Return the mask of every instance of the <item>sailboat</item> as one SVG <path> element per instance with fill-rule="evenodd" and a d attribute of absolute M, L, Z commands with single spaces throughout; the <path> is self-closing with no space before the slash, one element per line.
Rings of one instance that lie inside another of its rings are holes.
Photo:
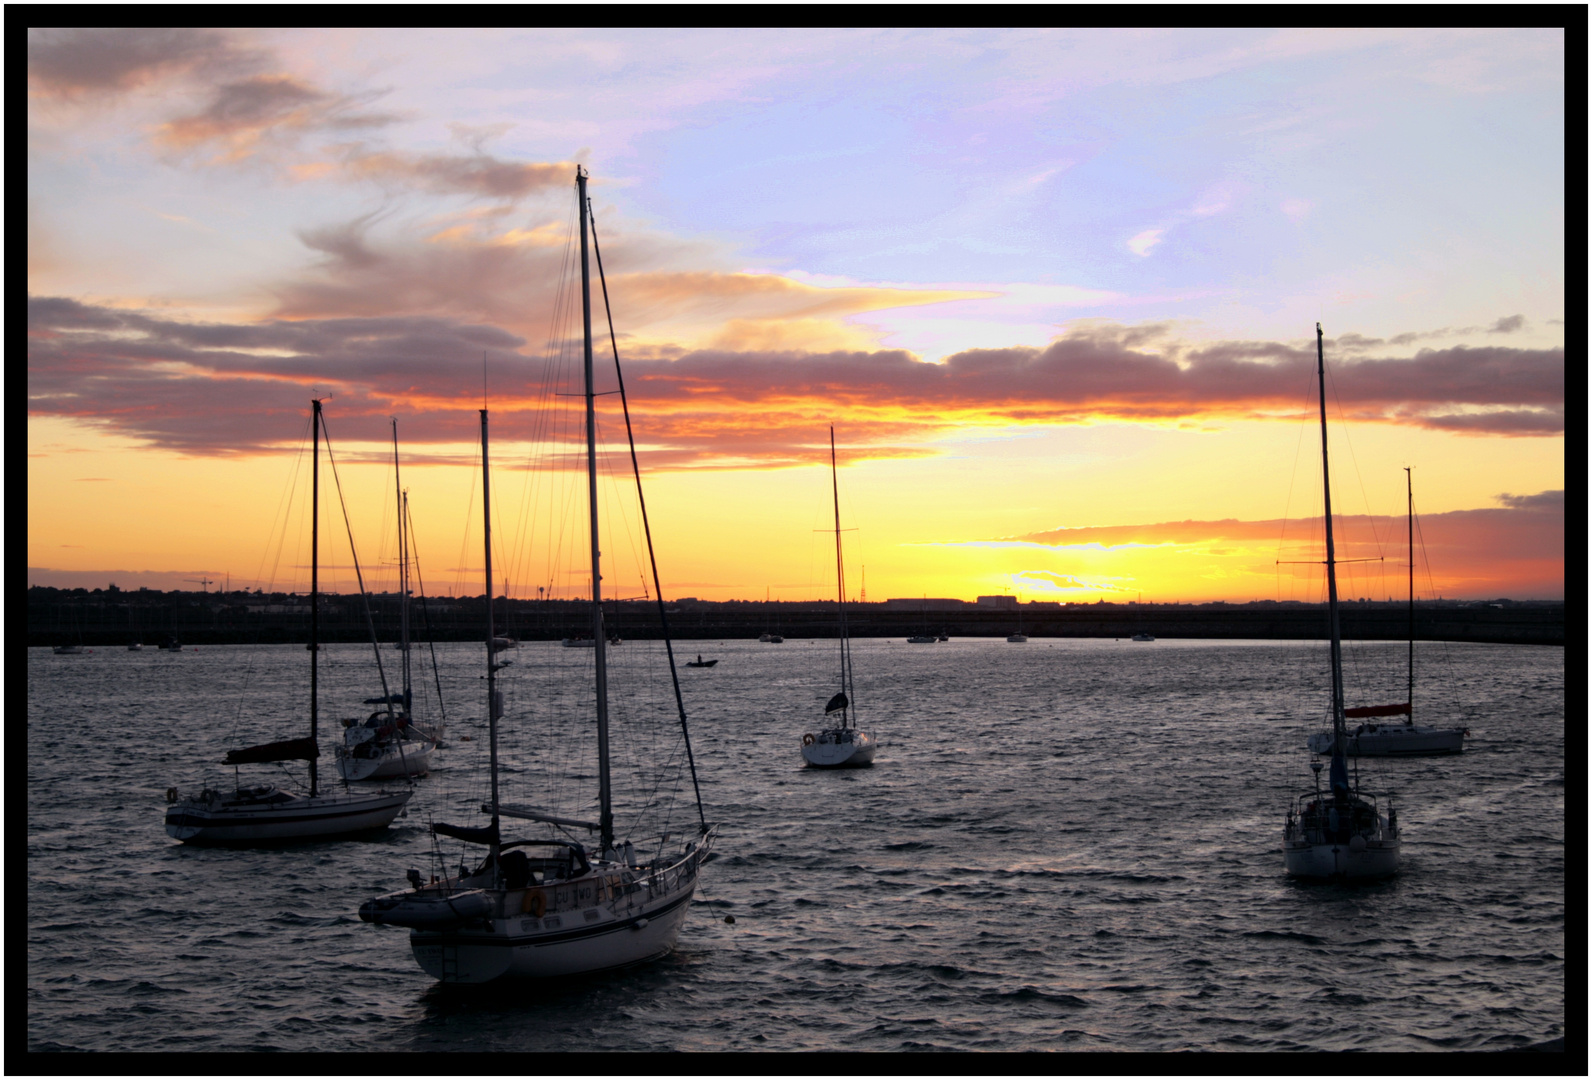
<path fill-rule="evenodd" d="M 1135 642 L 1155 642 L 1155 637 L 1147 630 L 1140 630 L 1132 635 L 1131 640 Z M 1139 614 L 1142 621 L 1142 592 L 1138 599 Z"/>
<path fill-rule="evenodd" d="M 77 609 L 75 605 L 71 608 L 72 612 L 73 634 L 77 640 L 53 646 L 54 655 L 82 655 L 85 651 L 82 641 L 82 633 Z"/>
<path fill-rule="evenodd" d="M 367 699 L 363 703 L 383 706 L 361 722 L 356 717 L 344 721 L 344 742 L 335 749 L 335 769 L 344 780 L 377 780 L 425 775 L 430 769 L 430 755 L 440 745 L 440 731 L 421 731 L 413 721 L 409 608 L 408 501 L 400 481 L 396 418 L 392 420 L 393 433 L 395 484 L 397 489 L 400 611 L 401 691 L 397 694 L 384 693 L 380 697 Z"/>
<path fill-rule="evenodd" d="M 757 640 L 761 643 L 783 643 L 785 639 L 779 634 L 773 631 L 769 631 L 761 634 Z M 765 608 L 767 608 L 769 603 L 769 588 L 765 586 Z"/>
<path fill-rule="evenodd" d="M 458 875 L 424 880 L 417 869 L 407 871 L 413 889 L 367 900 L 358 910 L 363 921 L 409 927 L 411 948 L 422 969 L 445 983 L 478 984 L 504 977 L 557 977 L 617 968 L 656 958 L 671 951 L 691 905 L 701 865 L 709 853 L 716 831 L 703 820 L 699 793 L 697 799 L 698 832 L 666 850 L 667 833 L 644 851 L 616 839 L 610 771 L 607 641 L 601 597 L 595 408 L 587 233 L 590 212 L 584 170 L 577 170 L 580 225 L 592 633 L 598 768 L 598 820 L 593 822 L 499 800 L 499 727 L 505 711 L 496 673 L 509 663 L 497 659 L 490 602 L 487 606 L 486 700 L 490 742 L 490 801 L 481 809 L 491 815 L 485 827 L 433 823 L 434 834 L 486 847 L 486 856 L 473 869 L 461 865 Z M 502 840 L 499 826 L 505 817 L 597 832 L 597 850 L 565 838 Z M 480 410 L 487 597 L 493 593 L 487 409 Z M 694 788 L 695 772 L 660 588 L 658 603 Z"/>
<path fill-rule="evenodd" d="M 929 633 L 926 628 L 927 618 L 926 598 L 925 596 L 922 611 L 925 628 L 923 633 L 906 638 L 907 643 L 917 644 L 928 643 L 936 643 L 939 639 L 936 635 Z"/>
<path fill-rule="evenodd" d="M 312 400 L 313 447 L 312 486 L 312 559 L 309 728 L 308 737 L 277 741 L 228 752 L 222 763 L 235 766 L 296 760 L 308 761 L 309 794 L 303 795 L 281 790 L 274 785 L 241 786 L 229 793 L 207 788 L 195 796 L 181 797 L 176 788 L 169 789 L 165 824 L 168 834 L 179 841 L 194 844 L 246 844 L 333 838 L 378 830 L 389 825 L 412 796 L 412 791 L 321 795 L 318 782 L 318 535 L 319 441 L 323 425 L 320 399 Z"/>
<path fill-rule="evenodd" d="M 1468 728 L 1438 728 L 1414 725 L 1412 712 L 1414 679 L 1414 585 L 1413 500 L 1410 468 L 1406 467 L 1407 493 L 1407 522 L 1409 553 L 1409 597 L 1407 691 L 1405 703 L 1347 708 L 1344 712 L 1346 719 L 1359 719 L 1372 721 L 1360 724 L 1349 736 L 1346 753 L 1351 757 L 1391 757 L 1434 756 L 1462 753 Z M 1311 736 L 1308 741 L 1308 748 L 1319 755 L 1331 752 L 1333 735 L 1324 731 Z M 1402 716 L 1404 723 L 1376 723 L 1376 718 Z"/>
<path fill-rule="evenodd" d="M 841 714 L 840 723 L 817 732 L 804 734 L 802 741 L 802 754 L 807 765 L 816 768 L 862 767 L 871 765 L 877 745 L 871 736 L 856 724 L 854 716 L 854 684 L 845 608 L 844 576 L 838 503 L 838 480 L 833 427 L 830 431 L 837 567 L 837 585 L 840 652 L 840 689 L 825 705 L 826 718 L 838 710 Z"/>
<path fill-rule="evenodd" d="M 1286 817 L 1283 846 L 1285 873 L 1300 878 L 1362 880 L 1385 878 L 1398 872 L 1401 845 L 1395 810 L 1390 807 L 1385 816 L 1378 809 L 1375 797 L 1351 784 L 1346 762 L 1348 738 L 1345 722 L 1342 657 L 1328 460 L 1323 333 L 1317 322 L 1318 370 L 1322 448 L 1333 731 L 1328 793 L 1320 791 L 1321 762 L 1312 762 L 1316 789 L 1297 798 Z"/>
<path fill-rule="evenodd" d="M 1012 643 L 1027 643 L 1029 639 L 1022 631 L 1021 601 L 1019 596 L 1018 613 L 1018 628 L 1016 632 L 1007 636 L 1007 642 Z"/>

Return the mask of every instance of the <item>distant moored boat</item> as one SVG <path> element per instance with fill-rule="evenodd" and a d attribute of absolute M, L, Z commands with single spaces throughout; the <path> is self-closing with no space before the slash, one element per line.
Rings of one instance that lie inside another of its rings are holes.
<path fill-rule="evenodd" d="M 872 764 L 877 744 L 869 733 L 863 731 L 852 715 L 854 690 L 849 642 L 844 606 L 844 580 L 838 500 L 838 489 L 833 430 L 831 426 L 831 459 L 834 502 L 840 649 L 840 691 L 831 697 L 824 708 L 826 717 L 837 711 L 842 713 L 841 724 L 802 736 L 802 754 L 807 765 L 816 768 L 839 768 L 868 766 Z"/>

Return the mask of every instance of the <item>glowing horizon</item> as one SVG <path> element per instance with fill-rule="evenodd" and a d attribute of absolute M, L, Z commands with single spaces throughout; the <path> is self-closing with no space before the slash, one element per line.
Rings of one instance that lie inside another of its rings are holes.
<path fill-rule="evenodd" d="M 830 424 L 837 428 L 849 590 L 872 598 L 1022 594 L 1025 599 L 1191 601 L 1305 598 L 1310 580 L 1277 569 L 1320 524 L 1313 324 L 1326 330 L 1335 498 L 1351 546 L 1402 560 L 1403 468 L 1412 465 L 1431 576 L 1417 591 L 1463 599 L 1564 598 L 1563 32 L 1557 31 L 888 32 L 368 31 L 29 31 L 29 583 L 125 588 L 230 575 L 263 586 L 299 563 L 263 561 L 312 394 L 325 398 L 362 558 L 391 556 L 390 416 L 397 416 L 421 552 L 437 566 L 438 594 L 479 595 L 476 414 L 485 390 L 493 418 L 494 504 L 521 515 L 527 454 L 575 448 L 575 428 L 540 434 L 553 409 L 542 379 L 568 342 L 573 163 L 587 166 L 666 595 L 711 599 L 832 596 L 834 554 L 821 558 Z M 509 587 L 534 592 L 527 549 Z M 604 432 L 619 430 L 617 400 L 603 398 Z M 572 69 L 574 56 L 601 57 L 598 75 Z"/>

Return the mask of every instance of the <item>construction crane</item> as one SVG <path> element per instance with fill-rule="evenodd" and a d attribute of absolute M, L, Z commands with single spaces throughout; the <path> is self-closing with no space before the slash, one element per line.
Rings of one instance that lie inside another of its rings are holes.
<path fill-rule="evenodd" d="M 186 582 L 202 584 L 203 590 L 207 595 L 208 591 L 208 585 L 215 582 L 212 581 L 214 580 L 206 578 L 196 579 L 184 579 Z"/>

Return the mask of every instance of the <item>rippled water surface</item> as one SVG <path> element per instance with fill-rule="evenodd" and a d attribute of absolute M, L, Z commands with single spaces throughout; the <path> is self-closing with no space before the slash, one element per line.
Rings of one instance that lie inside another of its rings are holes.
<path fill-rule="evenodd" d="M 885 744 L 872 770 L 821 773 L 803 769 L 797 745 L 833 688 L 833 643 L 685 643 L 722 661 L 713 670 L 682 669 L 707 814 L 723 831 L 675 955 L 638 970 L 555 985 L 441 991 L 414 963 L 405 931 L 360 923 L 360 901 L 404 886 L 405 868 L 426 866 L 428 814 L 465 823 L 486 769 L 479 645 L 442 649 L 457 738 L 392 830 L 379 839 L 270 850 L 194 850 L 167 838 L 164 790 L 231 778 L 217 763 L 226 748 L 285 735 L 280 719 L 304 677 L 304 648 L 204 648 L 175 655 L 102 649 L 75 658 L 30 649 L 28 680 L 28 1047 L 38 1050 L 1100 1049 L 1492 1049 L 1564 1035 L 1564 650 L 1556 648 L 1445 646 L 1444 692 L 1473 733 L 1463 756 L 1362 764 L 1364 786 L 1393 794 L 1404 831 L 1404 869 L 1392 882 L 1355 887 L 1295 884 L 1282 875 L 1281 828 L 1289 799 L 1311 783 L 1304 743 L 1326 679 L 1322 643 L 1041 640 L 916 644 L 865 640 L 854 643 L 861 718 Z M 564 663 L 556 644 L 521 647 L 522 669 Z M 327 650 L 327 679 L 356 660 L 352 645 Z"/>

